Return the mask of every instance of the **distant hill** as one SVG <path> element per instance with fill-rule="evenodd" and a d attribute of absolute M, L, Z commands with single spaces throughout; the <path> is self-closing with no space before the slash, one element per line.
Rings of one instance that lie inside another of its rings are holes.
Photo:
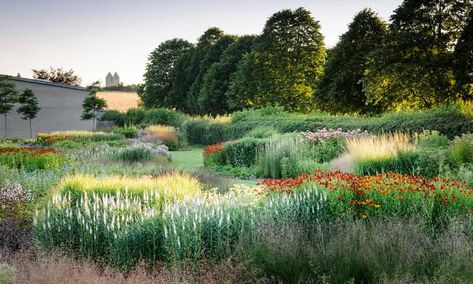
<path fill-rule="evenodd" d="M 109 91 L 98 91 L 98 96 L 106 101 L 108 106 L 107 109 L 108 110 L 126 111 L 131 108 L 137 108 L 138 106 L 139 98 L 136 92 Z"/>

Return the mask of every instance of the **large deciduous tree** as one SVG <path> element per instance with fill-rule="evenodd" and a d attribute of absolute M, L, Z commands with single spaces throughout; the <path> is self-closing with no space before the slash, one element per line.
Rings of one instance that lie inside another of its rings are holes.
<path fill-rule="evenodd" d="M 215 59 L 208 55 L 212 48 L 224 35 L 223 31 L 218 28 L 214 27 L 208 29 L 199 39 L 195 49 L 194 50 L 188 74 L 193 80 L 191 85 L 189 86 L 187 94 L 187 108 L 189 113 L 195 114 L 199 113 L 200 109 L 197 101 L 203 77 L 208 69 Z M 214 49 L 213 53 L 217 53 L 218 51 Z"/>
<path fill-rule="evenodd" d="M 275 14 L 268 19 L 262 34 L 250 55 L 246 58 L 247 62 L 242 62 L 240 66 L 241 70 L 236 73 L 231 86 L 236 89 L 229 92 L 234 96 L 244 96 L 237 99 L 247 106 L 282 105 L 286 110 L 306 112 L 313 109 L 313 102 L 312 98 L 314 91 L 315 83 L 322 73 L 325 59 L 325 49 L 319 23 L 313 19 L 309 11 L 302 8 L 294 10 L 283 10 Z"/>
<path fill-rule="evenodd" d="M 52 82 L 70 85 L 80 85 L 82 79 L 71 69 L 67 71 L 62 68 L 52 68 L 51 66 L 49 70 L 44 69 L 38 70 L 33 69 L 33 78 L 39 79 L 48 80 Z"/>
<path fill-rule="evenodd" d="M 30 138 L 34 137 L 33 136 L 32 127 L 32 121 L 37 115 L 41 108 L 39 107 L 38 102 L 38 101 L 32 90 L 28 89 L 26 89 L 19 95 L 18 100 L 18 101 L 20 105 L 17 111 L 21 116 L 21 118 L 29 121 Z"/>
<path fill-rule="evenodd" d="M 0 76 L 0 115 L 4 115 L 4 137 L 7 137 L 7 116 L 17 101 L 17 93 L 15 90 L 15 85 L 12 83 L 8 81 L 8 77 L 4 76 Z"/>
<path fill-rule="evenodd" d="M 466 100 L 473 100 L 473 12 L 471 10 L 467 25 L 465 27 L 455 48 L 454 55 L 454 70 L 456 81 L 456 85 L 461 99 Z"/>
<path fill-rule="evenodd" d="M 338 113 L 366 113 L 375 111 L 372 105 L 367 105 L 367 99 L 360 80 L 364 77 L 364 73 L 368 66 L 368 56 L 374 49 L 378 48 L 386 34 L 387 30 L 387 26 L 385 22 L 376 15 L 376 13 L 369 9 L 365 9 L 357 14 L 349 26 L 348 31 L 341 36 L 339 41 L 335 47 L 330 51 L 325 67 L 324 73 L 317 87 L 315 95 L 315 99 L 317 107 L 329 112 Z"/>
<path fill-rule="evenodd" d="M 243 36 L 229 46 L 223 53 L 219 62 L 213 64 L 209 69 L 203 79 L 203 83 L 199 95 L 199 102 L 201 109 L 205 110 L 206 113 L 213 115 L 218 115 L 241 109 L 240 105 L 230 107 L 227 92 L 229 88 L 230 81 L 232 74 L 236 71 L 238 64 L 242 59 L 244 55 L 250 52 L 256 38 L 255 36 Z"/>
<path fill-rule="evenodd" d="M 368 96 L 370 102 L 386 109 L 405 108 L 428 107 L 442 103 L 454 101 L 457 97 L 454 88 L 454 77 L 452 67 L 452 53 L 455 44 L 459 38 L 472 7 L 472 0 L 435 0 L 429 1 L 405 0 L 395 11 L 391 18 L 388 35 L 382 49 L 377 50 L 372 57 L 373 62 L 367 70 L 363 83 L 364 89 Z"/>
<path fill-rule="evenodd" d="M 93 128 L 95 131 L 96 127 L 97 112 L 107 107 L 107 103 L 104 99 L 97 97 L 97 93 L 99 90 L 99 82 L 95 82 L 87 87 L 89 94 L 85 98 L 82 105 L 83 109 L 82 115 L 80 119 L 87 120 L 93 119 Z"/>
<path fill-rule="evenodd" d="M 172 107 L 172 105 L 168 105 L 169 99 L 168 97 L 172 86 L 172 79 L 171 75 L 179 59 L 192 48 L 192 44 L 185 40 L 176 38 L 161 43 L 149 56 L 145 74 L 144 75 L 144 84 L 140 88 L 138 94 L 144 106 L 148 108 L 155 107 Z"/>

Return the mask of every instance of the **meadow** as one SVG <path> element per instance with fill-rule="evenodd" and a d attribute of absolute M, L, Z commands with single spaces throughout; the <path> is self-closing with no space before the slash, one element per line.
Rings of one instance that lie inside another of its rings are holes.
<path fill-rule="evenodd" d="M 166 282 L 253 283 L 464 283 L 473 281 L 472 267 L 473 253 L 473 151 L 472 116 L 457 109 L 436 109 L 423 112 L 384 115 L 376 118 L 340 117 L 317 114 L 288 114 L 277 107 L 258 110 L 238 112 L 226 117 L 190 117 L 173 111 L 161 109 L 107 113 L 106 118 L 115 118 L 119 127 L 97 132 L 77 131 L 42 133 L 33 139 L 3 139 L 0 144 L 0 283 L 59 283 L 69 281 L 80 283 L 145 283 Z M 438 125 L 432 121 L 443 121 L 450 124 Z"/>

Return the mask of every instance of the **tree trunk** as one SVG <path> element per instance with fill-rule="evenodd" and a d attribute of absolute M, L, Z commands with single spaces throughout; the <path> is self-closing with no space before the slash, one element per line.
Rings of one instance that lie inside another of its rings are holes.
<path fill-rule="evenodd" d="M 30 134 L 30 138 L 32 138 L 33 134 L 32 136 L 32 121 L 33 120 L 29 119 Z"/>

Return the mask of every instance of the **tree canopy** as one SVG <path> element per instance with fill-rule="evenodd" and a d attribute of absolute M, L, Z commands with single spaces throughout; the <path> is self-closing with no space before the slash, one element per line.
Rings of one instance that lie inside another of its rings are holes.
<path fill-rule="evenodd" d="M 452 51 L 465 25 L 468 14 L 472 7 L 472 1 L 446 0 L 427 1 L 405 0 L 392 16 L 388 35 L 383 43 L 383 47 L 375 52 L 372 57 L 372 61 L 363 81 L 363 85 L 370 102 L 384 109 L 428 107 L 443 103 L 454 101 L 457 97 L 454 91 L 454 77 L 452 67 Z"/>
<path fill-rule="evenodd" d="M 177 62 L 183 54 L 187 52 L 192 48 L 192 44 L 185 40 L 175 38 L 161 43 L 149 56 L 145 74 L 144 75 L 144 84 L 138 93 L 139 96 L 142 102 L 145 107 L 167 107 L 167 97 L 171 87 L 172 87 L 172 79 L 171 74 Z"/>
<path fill-rule="evenodd" d="M 324 110 L 334 113 L 363 113 L 372 112 L 375 108 L 371 105 L 367 105 L 367 97 L 360 81 L 364 78 L 364 73 L 368 66 L 368 55 L 380 46 L 387 32 L 387 26 L 385 22 L 377 16 L 375 12 L 369 9 L 365 9 L 357 14 L 349 25 L 348 31 L 341 36 L 339 41 L 335 47 L 330 51 L 325 67 L 325 71 L 317 87 L 315 96 L 316 106 Z"/>
<path fill-rule="evenodd" d="M 54 68 L 50 67 L 49 70 L 43 69 L 37 70 L 33 69 L 33 78 L 38 79 L 48 80 L 52 82 L 70 85 L 80 85 L 82 79 L 71 69 L 67 71 L 62 68 Z"/>
<path fill-rule="evenodd" d="M 18 98 L 18 102 L 20 105 L 17 110 L 17 111 L 21 116 L 22 119 L 29 120 L 30 134 L 30 138 L 32 138 L 32 126 L 31 122 L 37 115 L 41 108 L 39 106 L 38 101 L 36 97 L 31 89 L 26 89 L 20 94 Z"/>

